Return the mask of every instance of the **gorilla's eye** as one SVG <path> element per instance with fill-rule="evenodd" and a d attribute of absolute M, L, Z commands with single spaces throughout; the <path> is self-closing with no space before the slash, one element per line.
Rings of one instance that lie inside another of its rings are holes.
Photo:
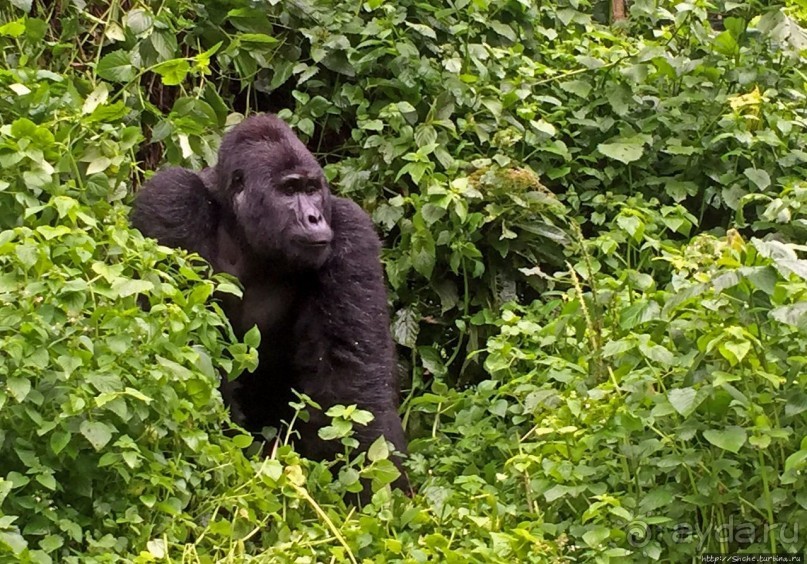
<path fill-rule="evenodd" d="M 243 171 L 239 169 L 234 171 L 232 175 L 232 187 L 239 189 L 243 187 Z"/>
<path fill-rule="evenodd" d="M 296 180 L 286 180 L 281 183 L 279 187 L 280 191 L 285 194 L 290 195 L 295 194 L 298 190 L 298 184 Z"/>

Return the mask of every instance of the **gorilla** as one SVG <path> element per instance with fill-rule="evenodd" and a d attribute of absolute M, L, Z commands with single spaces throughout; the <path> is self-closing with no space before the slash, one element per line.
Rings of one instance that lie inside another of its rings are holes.
<path fill-rule="evenodd" d="M 338 441 L 322 441 L 316 431 L 328 422 L 323 412 L 335 404 L 355 405 L 374 414 L 371 424 L 354 426 L 361 448 L 365 449 L 382 434 L 402 454 L 407 447 L 398 410 L 398 386 L 378 237 L 369 216 L 354 202 L 331 194 L 320 165 L 292 131 L 278 116 L 265 114 L 248 117 L 223 137 L 216 166 L 197 173 L 177 167 L 157 173 L 136 193 L 131 218 L 134 227 L 164 245 L 198 253 L 218 271 L 233 274 L 243 285 L 243 297 L 222 296 L 221 304 L 238 337 L 257 325 L 261 334 L 258 368 L 221 387 L 235 421 L 253 432 L 291 420 L 293 389 L 308 395 L 323 408 L 297 427 L 300 437 L 298 448 L 304 456 L 320 460 L 332 458 L 343 448 Z M 394 486 L 407 490 L 408 483 L 399 457 L 392 458 L 402 472 Z"/>

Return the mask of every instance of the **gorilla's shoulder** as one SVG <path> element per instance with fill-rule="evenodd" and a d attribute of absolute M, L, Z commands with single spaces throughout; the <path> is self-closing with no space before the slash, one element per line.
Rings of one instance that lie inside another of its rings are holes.
<path fill-rule="evenodd" d="M 354 240 L 360 240 L 364 243 L 373 245 L 377 247 L 379 244 L 379 239 L 374 225 L 368 213 L 361 208 L 358 204 L 349 199 L 341 197 L 332 197 L 332 225 L 337 239 L 346 238 Z"/>
<path fill-rule="evenodd" d="M 155 238 L 162 244 L 174 247 L 180 247 L 203 254 L 207 253 L 212 235 L 215 231 L 218 219 L 217 205 L 213 201 L 202 179 L 193 171 L 177 167 L 167 169 L 157 173 L 136 192 L 131 213 L 132 224 L 146 236 Z"/>
<path fill-rule="evenodd" d="M 183 168 L 175 167 L 158 172 L 138 191 L 135 199 L 133 212 L 136 217 L 143 213 L 148 213 L 150 218 L 162 216 L 168 220 L 180 218 L 174 216 L 179 212 L 180 216 L 196 214 L 208 207 L 210 195 L 201 178 L 195 172 Z"/>
<path fill-rule="evenodd" d="M 381 246 L 380 240 L 370 216 L 356 203 L 346 198 L 338 197 L 332 197 L 331 223 L 334 233 L 334 239 L 332 245 L 332 256 L 328 263 L 331 269 L 337 267 L 341 270 L 352 270 L 361 271 L 374 265 L 378 265 Z"/>

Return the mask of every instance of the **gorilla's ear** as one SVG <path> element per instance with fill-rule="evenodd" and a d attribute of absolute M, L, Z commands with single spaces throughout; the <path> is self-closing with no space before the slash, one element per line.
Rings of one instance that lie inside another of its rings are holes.
<path fill-rule="evenodd" d="M 210 181 L 205 183 L 209 191 L 214 198 L 222 204 L 233 195 L 242 191 L 244 187 L 244 175 L 243 170 L 239 169 L 227 170 L 229 169 L 217 165 L 214 169 L 205 169 L 212 171 L 206 178 Z"/>

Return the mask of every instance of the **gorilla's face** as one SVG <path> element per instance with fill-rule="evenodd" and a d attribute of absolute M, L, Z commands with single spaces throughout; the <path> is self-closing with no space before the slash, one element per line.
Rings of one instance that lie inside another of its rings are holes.
<path fill-rule="evenodd" d="M 266 121 L 266 115 L 247 120 L 233 130 L 233 134 L 245 133 L 234 154 L 227 154 L 224 144 L 220 153 L 218 172 L 219 187 L 226 193 L 237 223 L 253 252 L 271 259 L 282 259 L 291 267 L 297 269 L 319 269 L 330 254 L 333 232 L 331 226 L 330 192 L 322 170 L 312 155 L 285 124 L 276 119 Z"/>

